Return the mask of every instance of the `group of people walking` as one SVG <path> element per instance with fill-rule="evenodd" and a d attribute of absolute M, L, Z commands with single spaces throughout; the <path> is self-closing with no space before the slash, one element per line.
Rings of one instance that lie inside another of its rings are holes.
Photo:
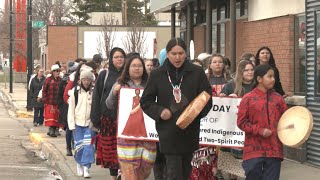
<path fill-rule="evenodd" d="M 280 83 L 279 72 L 276 66 L 271 50 L 267 47 L 260 48 L 255 56 L 248 53 L 243 55 L 238 63 L 236 73 L 232 74 L 228 69 L 230 62 L 224 57 L 218 54 L 208 56 L 208 64 L 202 68 L 203 61 L 199 60 L 189 61 L 187 57 L 187 48 L 185 42 L 179 38 L 173 38 L 167 44 L 165 50 L 166 56 L 156 64 L 151 60 L 143 60 L 137 52 L 125 54 L 123 49 L 116 47 L 110 51 L 108 67 L 99 71 L 102 58 L 95 55 L 92 62 L 68 62 L 69 71 L 64 76 L 60 76 L 60 67 L 56 64 L 51 67 L 51 75 L 45 79 L 40 75 L 31 81 L 31 89 L 34 101 L 44 103 L 44 124 L 49 127 L 48 136 L 55 137 L 56 128 L 63 126 L 66 130 L 67 155 L 72 155 L 71 138 L 74 142 L 74 157 L 77 163 L 77 172 L 79 176 L 90 177 L 89 170 L 93 162 L 109 169 L 112 180 L 117 178 L 138 180 L 147 179 L 153 168 L 155 179 L 185 180 L 190 179 L 217 179 L 219 168 L 214 161 L 203 170 L 201 166 L 193 167 L 191 161 L 195 158 L 193 153 L 199 149 L 200 119 L 206 116 L 212 107 L 212 97 L 193 122 L 185 129 L 181 129 L 176 125 L 176 121 L 191 101 L 204 91 L 213 96 L 223 96 L 243 97 L 239 107 L 237 126 L 246 133 L 243 155 L 243 166 L 247 179 L 279 179 L 281 162 L 283 158 L 281 143 L 278 138 L 276 128 L 280 117 L 287 108 L 283 98 L 285 94 Z M 138 101 L 133 104 L 134 108 L 139 108 L 154 120 L 159 137 L 159 143 L 148 141 L 117 138 L 118 97 L 121 87 L 144 89 L 141 100 L 138 93 Z M 41 113 L 35 102 L 34 110 L 36 115 Z M 37 115 L 34 122 L 42 124 Z M 42 99 L 37 95 L 42 91 Z M 232 180 L 238 178 L 231 175 Z M 160 64 L 160 67 L 152 68 Z"/>

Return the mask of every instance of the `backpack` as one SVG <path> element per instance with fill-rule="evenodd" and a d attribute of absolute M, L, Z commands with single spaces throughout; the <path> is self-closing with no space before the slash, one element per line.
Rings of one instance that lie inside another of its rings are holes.
<path fill-rule="evenodd" d="M 74 92 L 75 102 L 75 108 L 77 106 L 78 102 L 78 93 L 79 91 L 77 87 L 79 86 L 75 86 Z"/>

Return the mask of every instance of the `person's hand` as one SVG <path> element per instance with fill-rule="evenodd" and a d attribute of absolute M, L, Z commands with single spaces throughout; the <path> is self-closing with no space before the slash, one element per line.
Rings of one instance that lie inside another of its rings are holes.
<path fill-rule="evenodd" d="M 262 128 L 260 132 L 259 132 L 261 136 L 264 136 L 262 137 L 266 138 L 272 135 L 272 131 L 271 130 L 267 128 L 263 128 L 263 130 Z"/>
<path fill-rule="evenodd" d="M 235 97 L 233 98 L 239 97 L 237 95 L 233 93 L 233 94 L 228 95 L 231 97 Z"/>
<path fill-rule="evenodd" d="M 220 92 L 219 97 L 225 97 L 227 95 L 223 93 L 221 93 Z"/>
<path fill-rule="evenodd" d="M 172 116 L 172 114 L 170 110 L 166 108 L 167 109 L 165 109 L 162 111 L 160 116 L 162 120 L 169 120 Z"/>
<path fill-rule="evenodd" d="M 42 99 L 38 97 L 37 100 L 37 102 L 40 102 L 41 100 Z"/>
<path fill-rule="evenodd" d="M 115 96 L 118 95 L 119 91 L 120 93 L 121 85 L 120 84 L 116 84 L 113 90 L 113 93 Z"/>

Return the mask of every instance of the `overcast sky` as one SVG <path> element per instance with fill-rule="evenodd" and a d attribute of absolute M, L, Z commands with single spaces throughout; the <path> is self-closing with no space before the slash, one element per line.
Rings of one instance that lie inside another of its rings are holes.
<path fill-rule="evenodd" d="M 0 9 L 3 9 L 4 8 L 5 0 L 0 0 Z"/>

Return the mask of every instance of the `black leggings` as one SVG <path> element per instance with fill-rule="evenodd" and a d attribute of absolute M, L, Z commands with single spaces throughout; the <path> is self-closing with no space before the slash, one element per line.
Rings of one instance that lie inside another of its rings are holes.
<path fill-rule="evenodd" d="M 112 176 L 118 176 L 118 169 L 109 169 L 111 177 Z"/>

